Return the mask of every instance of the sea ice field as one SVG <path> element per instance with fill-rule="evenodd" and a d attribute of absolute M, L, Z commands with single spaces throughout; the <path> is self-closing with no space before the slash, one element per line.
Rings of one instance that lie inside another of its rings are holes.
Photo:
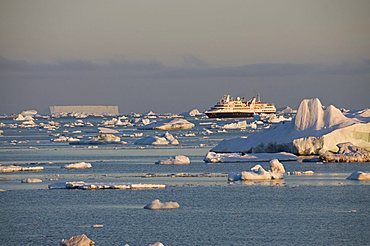
<path fill-rule="evenodd" d="M 12 165 L 30 167 L 44 167 L 41 171 L 6 172 L 0 173 L 0 200 L 0 245 L 58 245 L 61 240 L 79 234 L 85 234 L 99 245 L 148 245 L 159 241 L 166 245 L 370 245 L 370 181 L 359 181 L 345 179 L 355 171 L 370 172 L 370 163 L 324 163 L 317 160 L 305 162 L 300 158 L 296 161 L 281 161 L 287 172 L 304 171 L 313 171 L 313 175 L 286 175 L 280 180 L 227 182 L 228 173 L 249 170 L 258 163 L 268 170 L 269 162 L 206 163 L 203 159 L 211 149 L 224 139 L 247 136 L 266 130 L 271 124 L 267 123 L 241 129 L 221 126 L 242 121 L 209 119 L 204 116 L 184 117 L 196 126 L 190 129 L 168 131 L 178 140 L 178 144 L 158 145 L 147 145 L 135 144 L 140 138 L 163 135 L 166 131 L 145 129 L 139 126 L 140 121 L 133 121 L 136 116 L 128 116 L 127 121 L 139 123 L 117 124 L 112 129 L 119 131 L 113 135 L 120 137 L 120 142 L 105 144 L 74 144 L 70 142 L 52 142 L 63 135 L 87 143 L 99 134 L 98 127 L 106 126 L 103 122 L 110 121 L 112 117 L 88 117 L 81 119 L 71 117 L 49 118 L 35 118 L 36 127 L 14 127 L 16 121 L 9 117 L 0 118 L 3 133 L 0 137 L 0 165 Z M 93 183 L 124 183 L 165 184 L 166 189 L 103 189 L 91 190 L 69 189 L 49 189 L 48 185 L 71 181 L 81 181 Z M 180 208 L 165 210 L 148 210 L 143 207 L 156 199 L 179 202 Z M 177 155 L 184 155 L 190 158 L 190 164 L 162 165 L 154 163 Z M 84 169 L 68 169 L 63 166 L 77 162 L 89 162 L 93 167 Z M 55 129 L 40 127 L 40 123 L 46 124 L 52 120 L 61 126 Z M 39 183 L 23 183 L 26 178 L 41 179 Z M 103 227 L 92 227 L 97 224 Z"/>

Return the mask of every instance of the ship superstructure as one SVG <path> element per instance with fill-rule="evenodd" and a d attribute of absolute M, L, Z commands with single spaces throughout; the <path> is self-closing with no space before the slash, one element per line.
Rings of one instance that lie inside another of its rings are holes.
<path fill-rule="evenodd" d="M 210 118 L 238 118 L 253 117 L 254 114 L 265 113 L 267 114 L 276 112 L 276 108 L 274 104 L 264 102 L 260 101 L 259 97 L 254 97 L 248 101 L 244 98 L 237 97 L 234 99 L 229 95 L 224 95 L 220 101 L 209 110 L 204 113 Z"/>

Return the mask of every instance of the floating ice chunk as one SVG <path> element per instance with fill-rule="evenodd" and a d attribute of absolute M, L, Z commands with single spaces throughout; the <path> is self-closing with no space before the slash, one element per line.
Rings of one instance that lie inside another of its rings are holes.
<path fill-rule="evenodd" d="M 271 171 L 272 179 L 279 179 L 283 178 L 284 172 L 285 174 L 285 169 L 282 163 L 280 163 L 278 159 L 273 159 L 270 161 Z"/>
<path fill-rule="evenodd" d="M 97 141 L 112 142 L 120 142 L 120 137 L 116 136 L 112 134 L 99 134 L 98 136 L 93 138 L 93 141 Z"/>
<path fill-rule="evenodd" d="M 26 116 L 33 116 L 37 114 L 37 111 L 35 110 L 24 110 L 26 111 L 22 111 L 21 114 L 21 115 Z"/>
<path fill-rule="evenodd" d="M 90 246 L 95 244 L 94 241 L 93 241 L 84 234 L 80 234 L 82 235 L 77 235 L 73 236 L 69 239 L 63 239 L 60 243 L 61 246 Z"/>
<path fill-rule="evenodd" d="M 284 167 L 277 159 L 274 159 L 270 161 L 270 165 L 272 170 L 266 171 L 262 166 L 258 164 L 253 167 L 250 171 L 244 171 L 239 174 L 240 173 L 230 173 L 228 177 L 229 182 L 230 181 L 245 180 L 267 180 L 278 179 L 282 179 L 285 172 L 285 168 Z"/>
<path fill-rule="evenodd" d="M 155 136 L 149 136 L 140 139 L 135 142 L 136 145 L 168 145 L 169 143 L 166 138 Z"/>
<path fill-rule="evenodd" d="M 187 156 L 181 155 L 177 155 L 177 156 L 169 158 L 170 159 L 159 160 L 161 161 L 156 162 L 156 164 L 170 164 L 168 165 L 175 164 L 190 164 L 190 160 Z"/>
<path fill-rule="evenodd" d="M 191 110 L 188 112 L 188 115 L 193 117 L 198 116 L 203 114 L 197 109 L 195 108 Z"/>
<path fill-rule="evenodd" d="M 130 189 L 162 189 L 166 188 L 166 185 L 160 184 L 131 184 L 130 187 Z"/>
<path fill-rule="evenodd" d="M 204 159 L 205 162 L 210 163 L 222 163 L 243 162 L 268 161 L 272 159 L 277 159 L 287 161 L 294 161 L 298 159 L 299 158 L 295 155 L 290 153 L 285 152 L 275 153 L 252 153 L 248 154 L 240 153 L 222 153 L 208 152 Z"/>
<path fill-rule="evenodd" d="M 20 182 L 25 183 L 39 183 L 44 182 L 40 179 L 34 178 L 28 178 L 24 179 Z"/>
<path fill-rule="evenodd" d="M 102 127 L 98 127 L 99 133 L 104 134 L 112 134 L 119 133 L 119 131 L 114 129 Z"/>
<path fill-rule="evenodd" d="M 95 224 L 90 227 L 94 228 L 102 228 L 105 226 L 102 224 Z"/>
<path fill-rule="evenodd" d="M 160 242 L 156 242 L 154 243 L 147 245 L 149 246 L 164 246 L 164 244 Z"/>
<path fill-rule="evenodd" d="M 144 126 L 139 129 L 150 130 L 177 130 L 190 129 L 194 127 L 195 125 L 192 123 L 184 119 L 180 118 L 174 118 L 176 119 L 171 119 L 163 120 L 158 122 L 154 122 L 145 126 Z"/>
<path fill-rule="evenodd" d="M 178 145 L 179 143 L 177 139 L 171 134 L 167 132 L 166 133 L 160 136 L 151 136 L 145 137 L 140 139 L 135 142 L 136 145 L 167 145 L 169 144 L 174 145 Z"/>
<path fill-rule="evenodd" d="M 69 182 L 55 183 L 48 186 L 49 189 L 77 189 L 86 190 L 107 189 L 117 189 L 121 190 L 128 189 L 162 189 L 166 188 L 166 185 L 160 184 L 134 184 L 112 183 L 104 183 L 100 182 L 92 183 L 87 183 L 83 181 L 71 181 Z"/>
<path fill-rule="evenodd" d="M 58 138 L 51 140 L 54 142 L 76 142 L 81 141 L 77 138 L 70 137 L 64 136 L 59 136 Z"/>
<path fill-rule="evenodd" d="M 348 175 L 347 179 L 352 180 L 366 181 L 370 180 L 370 173 L 368 173 L 360 171 L 355 171 L 357 172 L 353 172 L 349 177 Z"/>
<path fill-rule="evenodd" d="M 247 127 L 247 123 L 246 121 L 243 121 L 239 122 L 227 124 L 221 127 L 224 129 L 245 129 Z"/>
<path fill-rule="evenodd" d="M 287 175 L 291 175 L 300 176 L 307 175 L 309 176 L 314 174 L 314 172 L 310 170 L 308 171 L 297 171 L 287 172 Z"/>
<path fill-rule="evenodd" d="M 154 200 L 150 203 L 145 206 L 144 208 L 147 209 L 155 210 L 164 209 L 176 209 L 180 207 L 179 203 L 171 201 L 167 202 L 163 202 L 163 204 L 159 199 L 155 199 L 157 200 Z"/>
<path fill-rule="evenodd" d="M 147 125 L 150 124 L 150 120 L 148 119 L 142 119 L 142 123 L 143 125 Z"/>
<path fill-rule="evenodd" d="M 0 166 L 0 172 L 11 172 L 28 171 L 40 171 L 44 169 L 44 167 L 25 167 L 12 165 L 10 166 Z"/>
<path fill-rule="evenodd" d="M 64 168 L 69 169 L 83 169 L 92 168 L 92 167 L 91 163 L 81 162 L 77 162 L 79 163 L 74 163 L 65 165 Z"/>

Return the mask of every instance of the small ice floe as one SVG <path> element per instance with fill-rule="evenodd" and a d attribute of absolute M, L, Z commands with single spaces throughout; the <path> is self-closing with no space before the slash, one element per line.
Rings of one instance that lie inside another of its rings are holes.
<path fill-rule="evenodd" d="M 355 171 L 357 172 L 353 172 L 349 177 L 348 175 L 347 179 L 351 180 L 368 181 L 370 180 L 370 173 L 368 173 L 360 171 Z"/>
<path fill-rule="evenodd" d="M 34 178 L 28 178 L 24 179 L 20 182 L 25 183 L 39 183 L 44 182 L 40 179 Z"/>
<path fill-rule="evenodd" d="M 64 168 L 69 169 L 85 169 L 92 168 L 92 167 L 91 163 L 83 162 L 77 162 L 79 163 L 74 163 L 65 165 Z"/>
<path fill-rule="evenodd" d="M 194 133 L 192 133 L 188 132 L 190 133 L 185 133 L 184 136 L 187 137 L 193 137 L 197 135 Z"/>
<path fill-rule="evenodd" d="M 191 110 L 186 114 L 192 117 L 194 117 L 202 115 L 202 113 L 197 109 L 195 108 Z M 184 115 L 186 115 L 185 113 Z"/>
<path fill-rule="evenodd" d="M 102 134 L 114 134 L 119 133 L 119 131 L 114 129 L 102 127 L 98 127 L 99 133 Z"/>
<path fill-rule="evenodd" d="M 2 130 L 0 130 L 0 136 L 3 136 L 4 131 Z"/>
<path fill-rule="evenodd" d="M 73 236 L 70 238 L 69 239 L 65 239 L 61 240 L 60 245 L 63 246 L 90 246 L 95 244 L 94 241 L 89 238 L 84 234 L 80 234 L 82 235 L 77 235 Z"/>
<path fill-rule="evenodd" d="M 179 130 L 190 129 L 194 127 L 195 125 L 192 123 L 184 119 L 180 118 L 177 118 L 173 119 L 169 119 L 151 123 L 140 128 L 140 129 L 145 130 L 167 130 L 165 131 L 172 130 Z"/>
<path fill-rule="evenodd" d="M 177 156 L 169 158 L 169 159 L 160 160 L 155 163 L 157 164 L 167 165 L 176 164 L 190 164 L 190 160 L 187 156 L 181 155 L 177 155 Z"/>
<path fill-rule="evenodd" d="M 147 245 L 149 246 L 164 246 L 164 244 L 160 242 L 156 242 L 154 243 Z"/>
<path fill-rule="evenodd" d="M 145 206 L 144 209 L 158 210 L 163 209 L 176 209 L 180 207 L 179 203 L 171 201 L 167 202 L 162 202 L 158 199 L 154 200 L 150 203 Z"/>
<path fill-rule="evenodd" d="M 58 138 L 51 140 L 54 142 L 79 142 L 80 140 L 81 139 L 65 136 L 59 136 Z"/>
<path fill-rule="evenodd" d="M 252 153 L 248 154 L 240 153 L 222 153 L 208 152 L 204 159 L 205 162 L 210 163 L 224 163 L 241 162 L 245 162 L 268 161 L 272 159 L 277 159 L 285 161 L 295 161 L 299 158 L 295 155 L 290 153 L 285 152 L 275 153 Z"/>
<path fill-rule="evenodd" d="M 151 123 L 150 119 L 142 119 L 141 121 L 143 125 L 147 125 Z"/>
<path fill-rule="evenodd" d="M 29 120 L 27 121 L 23 121 L 21 125 L 18 126 L 21 128 L 29 128 L 36 127 L 37 125 L 33 120 Z"/>
<path fill-rule="evenodd" d="M 139 133 L 134 133 L 129 136 L 132 138 L 144 137 L 142 136 L 145 135 L 141 132 L 137 132 Z"/>
<path fill-rule="evenodd" d="M 166 133 L 160 136 L 151 136 L 145 137 L 140 139 L 135 142 L 136 145 L 167 145 L 169 144 L 174 145 L 178 145 L 179 143 L 177 139 L 171 134 L 167 132 Z"/>
<path fill-rule="evenodd" d="M 116 143 L 120 142 L 121 138 L 112 134 L 100 134 L 92 139 L 94 140 L 92 141 L 101 141 L 109 143 Z"/>
<path fill-rule="evenodd" d="M 205 129 L 203 133 L 203 134 L 208 135 L 213 134 L 213 132 L 211 130 L 207 129 Z"/>
<path fill-rule="evenodd" d="M 28 171 L 39 171 L 44 170 L 44 167 L 38 167 L 40 166 L 34 167 L 25 167 L 12 165 L 10 166 L 0 166 L 0 172 L 11 172 Z"/>
<path fill-rule="evenodd" d="M 69 181 L 71 182 L 66 182 L 50 184 L 48 187 L 50 189 L 77 189 L 86 190 L 107 189 L 117 189 L 121 190 L 130 189 L 136 190 L 139 189 L 162 189 L 166 188 L 166 185 L 160 184 L 134 184 L 112 183 L 105 183 L 99 182 L 93 183 L 89 183 L 82 181 Z"/>
<path fill-rule="evenodd" d="M 302 176 L 306 175 L 309 176 L 314 174 L 314 172 L 310 170 L 308 171 L 297 171 L 287 172 L 287 175 Z"/>
<path fill-rule="evenodd" d="M 354 145 L 348 142 L 346 143 L 341 143 L 336 145 L 339 149 L 336 154 L 328 151 L 327 150 L 324 154 L 320 155 L 320 157 L 323 161 L 330 162 L 370 162 L 370 151 L 366 150 L 365 148 L 361 148 Z"/>
<path fill-rule="evenodd" d="M 90 227 L 94 228 L 102 228 L 105 226 L 102 224 L 95 224 Z"/>
<path fill-rule="evenodd" d="M 241 121 L 239 122 L 227 124 L 221 127 L 224 129 L 245 129 L 247 126 L 247 121 Z"/>
<path fill-rule="evenodd" d="M 282 179 L 285 172 L 285 169 L 283 165 L 276 159 L 274 159 L 270 161 L 271 168 L 272 169 L 267 171 L 260 165 L 259 164 L 255 166 L 249 171 L 244 171 L 240 173 L 230 173 L 228 177 L 228 181 L 249 180 L 267 180 L 278 179 Z"/>

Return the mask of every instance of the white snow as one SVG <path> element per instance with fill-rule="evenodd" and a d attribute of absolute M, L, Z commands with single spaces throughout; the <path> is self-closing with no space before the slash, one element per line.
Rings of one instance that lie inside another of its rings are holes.
<path fill-rule="evenodd" d="M 176 209 L 180 207 L 179 203 L 171 201 L 167 202 L 162 202 L 158 199 L 157 199 L 155 200 L 154 200 L 150 203 L 145 206 L 144 208 L 147 209 L 155 210 L 166 209 Z"/>
<path fill-rule="evenodd" d="M 205 162 L 212 163 L 222 163 L 243 162 L 254 162 L 261 161 L 259 162 L 269 161 L 272 159 L 277 159 L 285 161 L 294 161 L 298 159 L 299 158 L 295 155 L 290 153 L 285 152 L 275 153 L 253 153 L 249 154 L 235 153 L 222 153 L 208 152 L 205 158 L 204 159 Z"/>
<path fill-rule="evenodd" d="M 356 171 L 351 174 L 351 175 L 346 178 L 350 180 L 369 181 L 370 179 L 370 173 L 368 173 L 360 171 Z"/>
<path fill-rule="evenodd" d="M 81 162 L 77 162 L 79 163 L 74 163 L 65 165 L 64 168 L 69 169 L 83 169 L 92 168 L 92 167 L 91 163 Z"/>
<path fill-rule="evenodd" d="M 140 129 L 147 130 L 177 130 L 190 129 L 194 127 L 195 125 L 192 123 L 184 119 L 180 118 L 176 118 L 174 119 L 168 119 L 157 122 L 154 122 L 147 125 L 141 127 Z"/>
<path fill-rule="evenodd" d="M 338 109 L 333 106 L 329 106 L 326 110 L 323 110 L 320 100 L 316 99 L 304 99 L 300 105 L 295 119 L 290 122 L 285 122 L 260 133 L 253 134 L 246 138 L 241 137 L 228 140 L 224 140 L 211 150 L 215 152 L 276 152 L 285 151 L 297 154 L 304 155 L 317 154 L 321 151 L 329 150 L 334 151 L 338 151 L 337 143 L 350 142 L 359 147 L 370 148 L 370 142 L 368 137 L 370 130 L 370 123 L 362 123 L 357 119 L 345 117 Z"/>
<path fill-rule="evenodd" d="M 168 165 L 177 164 L 190 164 L 190 160 L 187 156 L 181 155 L 177 155 L 177 156 L 169 158 L 170 159 L 159 160 L 156 164 Z"/>

